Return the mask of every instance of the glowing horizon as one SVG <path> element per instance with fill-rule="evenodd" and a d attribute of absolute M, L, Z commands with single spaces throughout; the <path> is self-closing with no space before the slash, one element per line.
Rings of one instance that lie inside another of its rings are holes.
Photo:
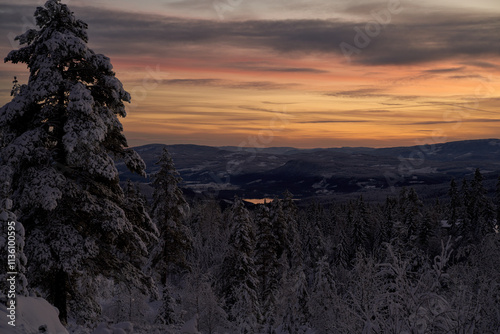
<path fill-rule="evenodd" d="M 220 17 L 211 2 L 167 1 L 162 5 L 146 0 L 141 8 L 128 0 L 122 3 L 111 1 L 104 7 L 98 8 L 99 3 L 74 0 L 68 4 L 78 18 L 89 24 L 89 46 L 96 52 L 110 57 L 118 77 L 132 96 L 132 101 L 122 122 L 130 147 L 151 143 L 250 146 L 289 146 L 301 148 L 350 146 L 387 147 L 470 139 L 499 138 L 500 56 L 498 39 L 500 4 L 487 0 L 479 1 L 472 7 L 466 1 L 444 2 L 438 7 L 424 1 L 418 5 L 402 0 L 359 2 L 355 5 L 342 1 L 313 0 L 310 4 L 312 10 L 304 11 L 306 5 L 298 0 L 280 6 L 243 0 Z M 3 36 L 22 33 L 24 17 L 30 17 L 39 3 L 35 1 L 23 1 L 15 5 L 3 5 L 0 27 Z M 7 104 L 13 75 L 17 75 L 21 83 L 27 81 L 27 72 L 24 66 L 7 63 L 0 66 L 0 104 Z M 0 47 L 4 56 L 15 47 L 5 38 Z M 349 45 L 350 54 L 339 47 Z M 378 17 L 379 32 L 373 20 Z"/>

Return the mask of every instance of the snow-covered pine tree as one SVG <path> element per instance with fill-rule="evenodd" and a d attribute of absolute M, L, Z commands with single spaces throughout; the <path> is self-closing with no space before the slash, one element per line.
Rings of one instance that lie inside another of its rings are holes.
<path fill-rule="evenodd" d="M 430 212 L 427 211 L 423 216 L 421 223 L 418 227 L 417 236 L 417 243 L 420 248 L 425 251 L 428 251 L 429 247 L 429 243 L 431 239 L 434 235 L 436 231 L 435 226 L 438 225 L 434 222 Z"/>
<path fill-rule="evenodd" d="M 161 282 L 165 282 L 167 273 L 179 272 L 190 268 L 186 259 L 187 252 L 192 248 L 192 239 L 189 229 L 186 225 L 186 217 L 189 211 L 189 206 L 186 201 L 182 192 L 178 185 L 182 180 L 175 168 L 174 163 L 167 149 L 164 148 L 157 164 L 160 168 L 153 176 L 153 201 L 151 211 L 153 220 L 159 230 L 160 238 L 159 243 L 153 248 L 151 264 L 156 271 L 161 274 Z"/>
<path fill-rule="evenodd" d="M 393 236 L 393 232 L 394 224 L 396 220 L 396 213 L 397 201 L 395 198 L 387 197 L 383 209 L 383 218 L 381 222 L 380 233 L 380 245 L 391 242 Z"/>
<path fill-rule="evenodd" d="M 334 332 L 334 328 L 333 319 L 335 318 L 334 311 L 334 304 L 336 301 L 336 292 L 334 279 L 331 270 L 330 265 L 326 256 L 322 257 L 324 258 L 319 259 L 314 268 L 314 276 L 311 294 L 308 304 L 311 316 L 310 321 L 311 323 L 318 333 L 324 334 Z"/>
<path fill-rule="evenodd" d="M 289 272 L 286 274 L 280 295 L 280 312 L 277 314 L 281 316 L 281 323 L 278 327 L 278 332 L 292 334 L 302 334 L 307 333 L 310 327 L 309 320 L 312 318 L 309 310 L 309 302 L 310 298 L 308 290 L 308 285 L 305 273 L 302 265 L 294 268 L 289 268 Z"/>
<path fill-rule="evenodd" d="M 287 254 L 287 258 L 288 256 L 287 252 L 289 249 L 289 245 L 287 220 L 284 213 L 283 208 L 282 201 L 276 197 L 270 204 L 270 215 L 271 225 L 273 230 L 273 234 L 277 237 L 276 255 L 279 260 L 283 254 Z"/>
<path fill-rule="evenodd" d="M 28 277 L 31 285 L 40 288 L 58 309 L 61 320 L 66 323 L 67 309 L 81 321 L 96 317 L 100 310 L 91 287 L 98 274 L 144 289 L 152 285 L 141 269 L 148 247 L 142 237 L 155 238 L 154 231 L 139 230 L 134 221 L 128 218 L 123 209 L 124 200 L 113 158 L 121 158 L 131 171 L 144 174 L 145 164 L 135 151 L 128 149 L 122 126 L 118 118 L 126 115 L 124 102 L 130 102 L 130 97 L 114 74 L 109 58 L 95 53 L 87 47 L 87 24 L 75 18 L 66 5 L 57 0 L 50 0 L 35 10 L 37 29 L 31 29 L 16 38 L 22 47 L 9 53 L 5 61 L 26 64 L 30 72 L 29 82 L 22 86 L 11 102 L 0 108 L 0 132 L 1 164 L 13 169 L 12 182 L 14 208 L 26 230 L 26 254 L 30 263 Z"/>
<path fill-rule="evenodd" d="M 461 237 L 467 242 L 471 241 L 473 237 L 472 233 L 473 227 L 471 220 L 472 213 L 471 206 L 472 199 L 472 195 L 469 183 L 465 177 L 464 177 L 461 188 L 460 192 L 462 199 L 464 210 L 463 218 L 458 228 L 458 232 Z"/>
<path fill-rule="evenodd" d="M 209 274 L 202 274 L 199 267 L 194 267 L 185 279 L 182 300 L 182 305 L 185 319 L 191 319 L 198 314 L 198 325 L 197 330 L 203 333 L 212 334 L 222 332 L 227 328 L 227 315 L 221 306 L 219 298 L 217 297 L 213 288 L 213 282 L 214 278 Z"/>
<path fill-rule="evenodd" d="M 219 275 L 217 284 L 230 320 L 235 326 L 238 333 L 258 333 L 258 322 L 260 321 L 261 315 L 257 291 L 259 285 L 254 258 L 254 251 L 255 237 L 252 223 L 249 213 L 241 199 L 236 198 L 231 209 L 230 222 L 230 226 L 231 232 L 229 240 L 229 249 L 224 259 Z"/>
<path fill-rule="evenodd" d="M 281 284 L 280 265 L 277 256 L 278 237 L 274 233 L 271 223 L 269 209 L 267 205 L 261 205 L 258 209 L 256 217 L 257 227 L 257 238 L 255 250 L 255 263 L 257 267 L 257 272 L 259 279 L 259 298 L 261 306 L 264 326 L 264 330 L 267 334 L 273 326 L 275 321 L 276 306 L 277 300 L 276 300 L 278 291 Z"/>
<path fill-rule="evenodd" d="M 495 215 L 495 211 L 490 199 L 487 196 L 487 191 L 483 185 L 483 177 L 479 169 L 475 170 L 474 178 L 471 184 L 471 201 L 468 203 L 471 222 L 471 231 L 476 242 L 480 242 L 484 236 L 494 232 L 495 222 L 494 224 Z"/>
<path fill-rule="evenodd" d="M 151 218 L 148 212 L 147 201 L 141 192 L 137 185 L 128 180 L 124 188 L 124 195 L 125 195 L 123 208 L 126 216 L 129 220 L 134 222 L 134 229 L 148 245 L 157 244 L 157 238 L 152 238 L 153 235 L 149 232 L 153 231 L 155 236 L 159 235 L 158 229 Z"/>
<path fill-rule="evenodd" d="M 347 235 L 345 229 L 341 229 L 339 233 L 339 240 L 337 245 L 335 254 L 336 256 L 335 261 L 337 265 L 345 269 L 350 268 L 352 259 L 351 244 L 350 238 Z"/>
<path fill-rule="evenodd" d="M 462 202 L 456 181 L 453 178 L 450 183 L 450 188 L 448 194 L 450 198 L 449 212 L 448 223 L 450 226 L 450 233 L 454 235 L 457 231 L 458 224 L 461 218 L 462 208 Z"/>
<path fill-rule="evenodd" d="M 190 221 L 191 233 L 193 236 L 193 250 L 190 254 L 191 256 L 190 261 L 199 268 L 200 271 L 205 272 L 222 263 L 227 247 L 227 241 L 229 237 L 229 232 L 224 223 L 223 215 L 219 204 L 214 198 L 206 201 L 199 201 L 194 203 L 190 213 Z"/>
<path fill-rule="evenodd" d="M 299 232 L 298 209 L 296 205 L 293 200 L 293 194 L 287 190 L 283 194 L 282 206 L 285 220 L 286 231 L 287 235 L 287 243 L 285 243 L 285 249 L 287 253 L 289 261 L 290 266 L 293 267 L 303 266 L 304 258 L 302 240 Z"/>
<path fill-rule="evenodd" d="M 495 192 L 495 196 L 496 214 L 496 229 L 498 232 L 500 225 L 500 177 L 499 175 L 498 180 L 496 186 Z"/>
<path fill-rule="evenodd" d="M 313 282 L 314 271 L 316 270 L 316 266 L 322 258 L 326 256 L 327 252 L 327 247 L 324 236 L 321 229 L 321 224 L 320 220 L 316 218 L 308 223 L 309 227 L 309 231 L 307 231 L 304 237 L 305 240 L 304 245 L 304 261 L 307 275 L 306 276 L 309 283 Z"/>
<path fill-rule="evenodd" d="M 403 229 L 401 237 L 406 244 L 415 244 L 417 237 L 418 232 L 418 228 L 421 224 L 423 217 L 421 210 L 423 206 L 422 202 L 419 198 L 413 187 L 408 189 L 403 189 L 400 194 L 400 200 L 399 200 L 401 220 L 402 224 L 401 228 Z"/>
<path fill-rule="evenodd" d="M 149 296 L 143 293 L 138 289 L 132 286 L 122 283 L 114 284 L 110 292 L 111 296 L 111 300 L 109 304 L 104 307 L 103 316 L 107 317 L 109 320 L 117 323 L 127 321 L 135 323 L 146 323 L 148 316 L 148 314 L 151 310 L 147 302 L 149 301 Z"/>
<path fill-rule="evenodd" d="M 371 242 L 369 233 L 370 229 L 368 218 L 367 208 L 361 195 L 354 205 L 351 224 L 352 238 L 353 247 L 356 251 L 360 250 L 367 253 L 371 253 Z"/>
<path fill-rule="evenodd" d="M 154 175 L 153 185 L 154 189 L 153 195 L 152 214 L 153 220 L 159 230 L 160 238 L 158 243 L 154 247 L 152 251 L 151 262 L 151 266 L 160 277 L 161 282 L 164 286 L 162 300 L 163 298 L 163 304 L 158 315 L 157 322 L 169 324 L 173 322 L 174 318 L 172 313 L 173 305 L 168 305 L 173 302 L 168 287 L 168 275 L 179 273 L 190 268 L 186 257 L 188 252 L 192 249 L 192 238 L 189 229 L 186 225 L 186 216 L 189 211 L 189 206 L 185 200 L 182 191 L 178 185 L 182 180 L 176 170 L 172 159 L 167 149 L 164 148 L 157 164 L 160 168 L 158 172 Z"/>

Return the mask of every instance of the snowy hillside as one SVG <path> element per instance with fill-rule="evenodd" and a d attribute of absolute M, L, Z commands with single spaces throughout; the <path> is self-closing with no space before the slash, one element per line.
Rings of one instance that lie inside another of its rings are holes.
<path fill-rule="evenodd" d="M 11 313 L 4 305 L 0 305 L 0 317 L 3 321 L 0 321 L 0 333 L 5 334 L 32 334 L 39 333 L 62 334 L 68 334 L 68 332 L 60 322 L 58 316 L 58 311 L 44 299 L 40 298 L 17 296 L 16 303 L 15 317 L 8 317 Z M 15 323 L 15 327 L 11 325 Z"/>

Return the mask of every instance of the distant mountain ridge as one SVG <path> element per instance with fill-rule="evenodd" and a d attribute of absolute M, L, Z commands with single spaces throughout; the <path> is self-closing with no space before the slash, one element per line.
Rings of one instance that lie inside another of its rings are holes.
<path fill-rule="evenodd" d="M 146 162 L 148 175 L 157 171 L 155 163 L 163 147 L 167 147 L 183 180 L 182 187 L 189 192 L 200 193 L 208 192 L 223 198 L 239 195 L 248 198 L 263 198 L 276 196 L 288 189 L 299 198 L 318 196 L 336 196 L 342 194 L 356 194 L 361 193 L 367 196 L 379 196 L 393 192 L 395 187 L 408 186 L 419 187 L 430 193 L 430 189 L 437 194 L 443 193 L 451 178 L 462 178 L 472 174 L 476 168 L 480 168 L 487 180 L 496 178 L 500 171 L 500 139 L 481 139 L 405 147 L 377 148 L 356 147 L 301 149 L 289 147 L 254 148 L 242 148 L 235 146 L 216 147 L 197 145 L 174 145 L 150 144 L 134 148 Z M 122 180 L 131 179 L 136 182 L 149 183 L 149 179 L 144 179 L 127 171 L 123 163 L 118 162 L 117 166 Z"/>

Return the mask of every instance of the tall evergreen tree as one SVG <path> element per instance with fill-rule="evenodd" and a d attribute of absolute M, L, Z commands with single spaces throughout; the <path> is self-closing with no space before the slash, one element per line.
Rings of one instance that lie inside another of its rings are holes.
<path fill-rule="evenodd" d="M 301 265 L 289 269 L 288 273 L 286 273 L 286 278 L 282 287 L 281 298 L 281 325 L 277 328 L 283 333 L 294 333 L 298 334 L 307 333 L 309 326 L 309 320 L 311 317 L 309 309 L 309 302 L 310 298 L 308 290 L 308 284 L 303 267 Z"/>
<path fill-rule="evenodd" d="M 428 250 L 429 244 L 430 239 L 434 236 L 435 229 L 435 225 L 431 216 L 430 212 L 426 212 L 422 219 L 421 223 L 418 227 L 417 236 L 417 243 L 419 247 L 426 251 Z"/>
<path fill-rule="evenodd" d="M 285 229 L 282 233 L 286 233 L 286 240 L 284 245 L 288 258 L 290 267 L 294 267 L 303 266 L 304 258 L 301 235 L 299 233 L 298 209 L 293 199 L 293 194 L 287 190 L 283 195 L 282 205 L 285 221 Z"/>
<path fill-rule="evenodd" d="M 189 269 L 187 258 L 187 253 L 192 249 L 193 243 L 189 229 L 185 224 L 189 207 L 178 184 L 182 181 L 176 170 L 172 159 L 167 149 L 164 148 L 157 164 L 160 168 L 158 172 L 154 175 L 153 185 L 154 189 L 153 195 L 152 214 L 153 220 L 159 231 L 160 236 L 159 241 L 153 248 L 151 258 L 151 266 L 160 276 L 160 280 L 163 285 L 162 302 L 162 306 L 157 317 L 157 322 L 165 324 L 171 324 L 175 322 L 174 311 L 174 301 L 171 296 L 171 292 L 169 288 L 168 275 L 181 272 Z"/>
<path fill-rule="evenodd" d="M 157 240 L 156 236 L 159 235 L 158 229 L 149 215 L 148 210 L 147 200 L 141 192 L 137 185 L 128 180 L 124 189 L 124 201 L 123 206 L 126 217 L 134 222 L 134 229 L 148 245 L 156 244 Z M 147 231 L 153 231 L 155 237 L 150 233 Z"/>
<path fill-rule="evenodd" d="M 487 196 L 487 192 L 483 185 L 483 177 L 479 169 L 476 169 L 471 186 L 471 199 L 468 203 L 470 207 L 469 210 L 470 215 L 472 232 L 475 240 L 479 242 L 486 234 L 494 233 L 494 225 L 495 214 L 493 204 Z"/>
<path fill-rule="evenodd" d="M 351 225 L 353 249 L 357 250 L 361 250 L 367 253 L 371 252 L 371 245 L 370 238 L 369 234 L 370 228 L 368 220 L 367 208 L 361 195 L 352 208 Z"/>
<path fill-rule="evenodd" d="M 274 316 L 276 311 L 277 295 L 281 282 L 279 261 L 277 254 L 278 239 L 272 228 L 270 217 L 269 209 L 266 204 L 259 206 L 256 218 L 257 225 L 257 229 L 255 253 L 255 262 L 257 269 L 257 273 L 259 280 L 259 297 L 263 318 L 263 322 L 266 327 L 265 331 L 267 332 L 274 326 Z"/>
<path fill-rule="evenodd" d="M 498 232 L 500 225 L 500 177 L 499 175 L 498 180 L 496 185 L 495 196 L 496 214 L 496 229 Z"/>
<path fill-rule="evenodd" d="M 288 230 L 287 219 L 283 210 L 283 204 L 281 200 L 276 197 L 271 203 L 270 209 L 270 213 L 271 225 L 273 230 L 273 234 L 278 238 L 277 242 L 276 251 L 276 255 L 278 259 L 289 250 L 289 244 L 290 242 L 288 236 L 289 235 Z"/>
<path fill-rule="evenodd" d="M 188 228 L 185 223 L 189 207 L 181 190 L 178 185 L 182 180 L 176 170 L 172 159 L 167 149 L 164 148 L 161 156 L 156 164 L 160 167 L 159 171 L 154 175 L 153 185 L 154 189 L 153 195 L 152 214 L 153 220 L 159 231 L 160 235 L 160 239 L 152 252 L 152 265 L 156 270 L 162 274 L 161 280 L 163 284 L 166 279 L 167 272 L 178 271 L 188 269 L 189 266 L 186 257 L 187 253 L 192 247 L 192 239 Z"/>
<path fill-rule="evenodd" d="M 305 264 L 308 269 L 308 281 L 312 281 L 312 277 L 314 273 L 314 269 L 316 265 L 322 258 L 326 256 L 327 252 L 327 248 L 323 234 L 318 220 L 313 220 L 315 221 L 310 222 L 310 229 L 305 237 L 305 248 Z"/>
<path fill-rule="evenodd" d="M 311 321 L 318 333 L 330 333 L 334 332 L 334 325 L 332 320 L 334 311 L 335 295 L 336 292 L 334 278 L 329 264 L 326 257 L 321 258 L 315 266 L 314 277 L 311 294 L 311 298 L 309 300 L 309 308 L 311 317 Z"/>
<path fill-rule="evenodd" d="M 227 312 L 229 316 L 229 320 L 235 324 L 238 332 L 243 334 L 258 333 L 258 324 L 261 318 L 260 307 L 257 291 L 259 283 L 254 258 L 255 237 L 252 224 L 249 213 L 241 199 L 235 197 L 235 201 L 231 209 L 230 223 L 231 235 L 230 233 L 229 244 L 230 248 L 224 259 L 220 273 L 218 285 L 220 295 L 222 295 Z"/>
<path fill-rule="evenodd" d="M 339 233 L 339 241 L 336 247 L 336 264 L 340 266 L 345 269 L 350 268 L 353 255 L 350 240 L 346 233 L 344 229 L 341 229 Z"/>
<path fill-rule="evenodd" d="M 403 226 L 404 231 L 403 235 L 404 241 L 411 244 L 415 244 L 417 240 L 419 227 L 422 223 L 423 215 L 421 211 L 423 204 L 419 198 L 414 188 L 410 188 L 409 190 L 403 191 L 400 196 L 400 201 L 401 215 Z"/>
<path fill-rule="evenodd" d="M 387 197 L 383 209 L 383 218 L 381 223 L 380 234 L 380 244 L 384 243 L 388 243 L 392 240 L 393 236 L 393 230 L 396 219 L 396 212 L 397 200 L 393 198 Z"/>
<path fill-rule="evenodd" d="M 144 174 L 145 163 L 133 150 L 127 149 L 127 141 L 122 133 L 123 129 L 118 117 L 126 115 L 124 104 L 131 99 L 112 70 L 110 59 L 87 48 L 87 24 L 75 18 L 72 12 L 58 0 L 49 0 L 35 11 L 37 29 L 31 29 L 16 38 L 22 47 L 9 53 L 5 61 L 26 64 L 30 72 L 28 84 L 22 85 L 10 103 L 0 108 L 0 134 L 1 164 L 12 169 L 12 180 L 14 208 L 26 229 L 26 253 L 30 264 L 28 277 L 31 284 L 43 290 L 58 309 L 61 320 L 66 321 L 68 307 L 79 319 L 88 319 L 96 316 L 100 310 L 91 287 L 84 291 L 82 287 L 90 287 L 99 274 L 143 288 L 152 286 L 140 267 L 148 251 L 143 235 L 154 238 L 154 231 L 140 230 L 123 210 L 124 200 L 113 158 L 121 158 L 131 171 Z"/>
<path fill-rule="evenodd" d="M 457 224 L 461 217 L 461 211 L 462 203 L 460 195 L 456 181 L 453 178 L 450 183 L 450 188 L 448 194 L 450 198 L 450 208 L 449 213 L 448 222 L 450 226 L 451 232 L 453 235 L 457 229 Z"/>

